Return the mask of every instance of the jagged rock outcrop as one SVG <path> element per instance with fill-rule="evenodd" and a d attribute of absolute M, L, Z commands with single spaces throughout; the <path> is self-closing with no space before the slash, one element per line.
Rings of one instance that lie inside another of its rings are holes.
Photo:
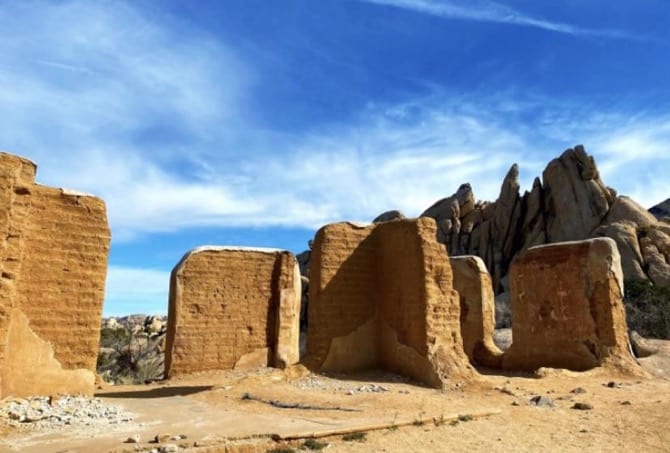
<path fill-rule="evenodd" d="M 374 219 L 373 218 L 373 223 L 379 223 L 389 221 L 398 220 L 402 220 L 406 218 L 404 214 L 397 210 L 391 210 L 383 213 L 379 215 Z"/>
<path fill-rule="evenodd" d="M 658 220 L 667 219 L 670 223 L 670 198 L 656 205 L 649 209 L 649 212 L 655 216 Z"/>
<path fill-rule="evenodd" d="M 477 255 L 483 259 L 491 275 L 496 294 L 506 291 L 506 276 L 513 258 L 519 253 L 533 246 L 558 242 L 580 240 L 604 236 L 612 238 L 620 249 L 625 279 L 649 279 L 659 285 L 670 286 L 670 224 L 658 220 L 633 200 L 625 196 L 618 196 L 615 190 L 606 186 L 600 177 L 595 161 L 581 146 L 576 146 L 550 162 L 543 172 L 542 179 L 536 178 L 530 191 L 520 195 L 518 178 L 519 170 L 516 164 L 511 167 L 502 184 L 499 198 L 494 202 L 476 202 L 470 184 L 463 184 L 454 195 L 438 201 L 421 215 L 436 219 L 438 226 L 437 239 L 446 245 L 450 256 Z"/>
<path fill-rule="evenodd" d="M 110 237 L 105 205 L 101 199 L 82 193 L 35 184 L 36 165 L 28 160 L 0 152 L 0 343 L 0 398 L 7 394 L 20 395 L 63 391 L 92 393 L 99 340 Z"/>

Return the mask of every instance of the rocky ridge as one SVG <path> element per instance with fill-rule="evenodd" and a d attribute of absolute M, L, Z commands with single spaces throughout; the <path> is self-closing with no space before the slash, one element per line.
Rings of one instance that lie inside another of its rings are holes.
<path fill-rule="evenodd" d="M 579 240 L 605 236 L 614 239 L 621 253 L 625 279 L 648 279 L 660 286 L 670 286 L 670 223 L 660 221 L 629 197 L 619 195 L 601 180 L 594 158 L 587 154 L 582 146 L 576 146 L 550 162 L 544 170 L 541 178 L 535 178 L 531 190 L 520 195 L 519 170 L 516 164 L 512 165 L 502 184 L 499 197 L 495 202 L 475 202 L 475 196 L 469 184 L 463 184 L 454 195 L 440 200 L 420 215 L 435 218 L 438 224 L 438 239 L 445 244 L 450 255 L 476 255 L 482 258 L 492 276 L 496 293 L 504 292 L 507 286 L 506 277 L 512 259 L 520 252 L 536 245 Z"/>
<path fill-rule="evenodd" d="M 656 205 L 649 209 L 649 212 L 655 216 L 659 220 L 665 219 L 666 221 L 670 221 L 670 198 Z"/>
<path fill-rule="evenodd" d="M 518 164 L 512 165 L 502 183 L 497 201 L 477 201 L 471 185 L 467 183 L 460 186 L 454 195 L 438 200 L 420 215 L 431 217 L 438 223 L 437 239 L 446 246 L 450 256 L 475 255 L 482 258 L 492 278 L 496 299 L 496 318 L 498 327 L 509 325 L 509 312 L 504 308 L 508 289 L 507 276 L 511 262 L 517 254 L 533 246 L 601 237 L 609 237 L 615 240 L 621 255 L 624 278 L 628 280 L 648 280 L 659 286 L 670 287 L 670 217 L 663 217 L 670 204 L 670 199 L 648 211 L 629 197 L 621 195 L 602 181 L 594 158 L 580 145 L 566 151 L 547 165 L 541 177 L 535 177 L 531 190 L 520 193 Z M 310 249 L 297 255 L 305 289 L 309 283 Z M 382 213 L 374 219 L 373 223 L 392 221 L 406 217 L 396 210 Z M 306 305 L 306 290 L 303 299 L 303 310 Z"/>

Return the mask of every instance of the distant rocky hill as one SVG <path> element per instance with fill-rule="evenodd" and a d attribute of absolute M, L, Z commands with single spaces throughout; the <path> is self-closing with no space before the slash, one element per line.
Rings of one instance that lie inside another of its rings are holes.
<path fill-rule="evenodd" d="M 520 195 L 518 177 L 518 166 L 514 164 L 503 181 L 499 197 L 495 202 L 476 202 L 470 184 L 463 184 L 455 194 L 439 201 L 425 211 L 422 216 L 431 216 L 438 222 L 439 240 L 445 243 L 451 255 L 473 254 L 482 257 L 492 275 L 496 292 L 506 291 L 506 276 L 512 260 L 519 252 L 536 245 L 606 236 L 616 240 L 621 256 L 625 279 L 648 279 L 659 286 L 670 287 L 670 224 L 659 220 L 630 198 L 619 195 L 601 180 L 594 158 L 587 154 L 582 146 L 576 146 L 550 162 L 543 172 L 542 178 L 535 178 L 532 189 Z"/>
<path fill-rule="evenodd" d="M 530 191 L 520 194 L 518 164 L 513 164 L 503 181 L 498 199 L 492 202 L 477 201 L 470 184 L 464 184 L 452 195 L 436 202 L 420 215 L 435 218 L 438 225 L 438 240 L 446 245 L 450 255 L 477 255 L 483 259 L 492 277 L 496 294 L 507 291 L 507 274 L 513 258 L 520 252 L 532 246 L 604 236 L 613 238 L 619 247 L 625 279 L 648 280 L 659 286 L 670 287 L 670 220 L 660 220 L 629 197 L 619 195 L 601 180 L 594 158 L 587 154 L 583 146 L 576 146 L 550 162 L 540 177 L 536 177 Z M 389 211 L 378 216 L 374 222 L 405 218 L 399 211 Z M 298 255 L 302 271 L 306 278 L 310 252 L 306 251 Z M 661 209 L 668 209 L 669 200 L 659 205 Z"/>
<path fill-rule="evenodd" d="M 664 218 L 670 219 L 670 198 L 656 205 L 649 209 L 649 212 L 655 216 L 656 218 L 660 220 Z"/>

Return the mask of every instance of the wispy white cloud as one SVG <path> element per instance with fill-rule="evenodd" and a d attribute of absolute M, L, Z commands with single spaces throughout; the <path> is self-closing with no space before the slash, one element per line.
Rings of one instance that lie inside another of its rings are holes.
<path fill-rule="evenodd" d="M 627 39 L 641 39 L 636 36 L 621 30 L 598 29 L 581 27 L 565 23 L 551 21 L 543 18 L 529 15 L 497 2 L 485 0 L 360 0 L 365 2 L 394 7 L 449 19 L 468 20 L 531 27 L 564 34 Z"/>
<path fill-rule="evenodd" d="M 398 209 L 415 216 L 439 198 L 452 194 L 462 182 L 471 182 L 479 199 L 495 199 L 503 177 L 512 162 L 520 163 L 523 186 L 528 187 L 533 177 L 540 174 L 548 159 L 559 154 L 564 148 L 581 142 L 597 157 L 608 183 L 648 206 L 665 189 L 668 172 L 650 175 L 650 161 L 658 171 L 667 168 L 668 118 L 648 114 L 631 119 L 624 111 L 604 111 L 595 106 L 522 96 L 517 93 L 456 95 L 436 91 L 424 97 L 398 103 L 371 105 L 356 115 L 293 137 L 258 129 L 247 115 L 246 93 L 254 70 L 223 44 L 205 35 L 183 34 L 146 18 L 128 5 L 74 1 L 62 3 L 16 3 L 0 10 L 0 25 L 6 38 L 0 41 L 0 85 L 7 88 L 0 91 L 0 135 L 7 150 L 30 157 L 40 164 L 38 179 L 47 184 L 70 187 L 98 194 L 106 200 L 115 241 L 129 240 L 140 234 L 202 226 L 286 226 L 315 228 L 326 222 L 348 219 L 367 221 L 385 209 Z M 645 178 L 654 177 L 654 197 L 643 190 Z M 631 165 L 626 149 L 634 149 L 637 166 Z M 75 17 L 87 17 L 76 27 L 70 26 Z M 36 30 L 30 40 L 22 30 Z"/>

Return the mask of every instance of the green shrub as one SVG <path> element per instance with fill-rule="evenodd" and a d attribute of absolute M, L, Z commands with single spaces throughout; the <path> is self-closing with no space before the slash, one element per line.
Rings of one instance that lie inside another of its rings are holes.
<path fill-rule="evenodd" d="M 666 288 L 654 285 L 650 281 L 644 280 L 630 280 L 625 282 L 625 290 L 624 301 L 626 312 L 627 323 L 630 330 L 634 330 L 644 337 L 666 339 L 670 339 L 670 288 Z"/>
<path fill-rule="evenodd" d="M 163 354 L 158 353 L 161 339 L 151 339 L 145 334 L 140 333 L 134 334 L 127 328 L 123 327 L 115 329 L 105 328 L 101 329 L 100 345 L 101 349 L 97 361 L 97 371 L 106 381 L 118 384 L 141 384 L 161 378 L 163 374 Z"/>
<path fill-rule="evenodd" d="M 306 449 L 315 451 L 319 451 L 324 449 L 328 444 L 324 442 L 319 442 L 318 440 L 314 439 L 308 439 L 304 441 L 303 446 Z"/>
<path fill-rule="evenodd" d="M 347 441 L 356 441 L 363 442 L 367 440 L 367 433 L 365 432 L 352 432 L 354 433 L 345 434 L 342 436 L 342 440 Z"/>

